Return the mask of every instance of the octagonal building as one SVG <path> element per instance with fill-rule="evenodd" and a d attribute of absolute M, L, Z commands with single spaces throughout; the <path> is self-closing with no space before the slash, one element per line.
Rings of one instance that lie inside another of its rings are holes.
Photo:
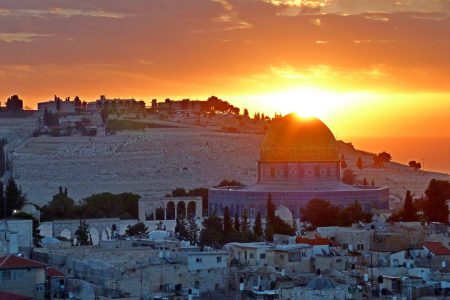
<path fill-rule="evenodd" d="M 274 122 L 265 135 L 260 148 L 260 158 L 258 164 L 258 180 L 256 184 L 245 187 L 235 187 L 213 188 L 209 190 L 209 214 L 223 215 L 224 209 L 228 206 L 232 216 L 237 212 L 240 216 L 246 208 L 250 218 L 254 218 L 259 210 L 264 217 L 266 213 L 266 204 L 269 194 L 276 205 L 288 207 L 294 218 L 300 218 L 300 209 L 305 206 L 311 199 L 318 198 L 330 201 L 333 205 L 346 206 L 357 200 L 366 212 L 370 212 L 373 208 L 388 209 L 389 189 L 385 187 L 361 186 L 351 186 L 341 182 L 340 160 L 336 140 L 332 132 L 323 122 L 316 118 L 302 118 L 292 113 Z"/>

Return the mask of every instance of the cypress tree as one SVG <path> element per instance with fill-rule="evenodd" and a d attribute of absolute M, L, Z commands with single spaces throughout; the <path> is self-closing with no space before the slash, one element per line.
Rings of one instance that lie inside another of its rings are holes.
<path fill-rule="evenodd" d="M 246 233 L 250 231 L 249 226 L 249 224 L 247 210 L 244 210 L 242 216 L 242 220 L 240 226 L 241 232 Z"/>
<path fill-rule="evenodd" d="M 83 246 L 86 245 L 92 245 L 92 239 L 88 230 L 88 226 L 85 222 L 84 220 L 80 220 L 80 224 L 78 228 L 75 233 L 75 236 L 77 240 L 77 245 Z"/>
<path fill-rule="evenodd" d="M 261 215 L 259 211 L 258 212 L 256 216 L 255 222 L 253 230 L 255 234 L 258 239 L 262 239 L 261 238 L 263 234 L 262 225 Z"/>
<path fill-rule="evenodd" d="M 12 216 L 14 210 L 18 210 L 22 208 L 25 203 L 26 198 L 25 197 L 22 192 L 17 185 L 12 177 L 11 177 L 8 182 L 5 192 L 4 197 L 6 201 L 7 205 L 6 214 L 8 217 Z"/>
<path fill-rule="evenodd" d="M 188 224 L 187 231 L 188 239 L 192 245 L 198 244 L 199 240 L 199 235 L 200 229 L 196 222 L 195 217 L 191 215 L 188 219 Z"/>
<path fill-rule="evenodd" d="M 271 196 L 269 192 L 267 203 L 266 210 L 267 208 L 267 214 L 266 223 L 265 234 L 266 240 L 271 241 L 273 241 L 274 228 L 275 224 L 275 212 L 276 208 L 272 201 Z"/>
<path fill-rule="evenodd" d="M 358 157 L 357 163 L 356 164 L 359 170 L 360 168 L 360 170 L 363 169 L 363 162 L 361 157 Z"/>
<path fill-rule="evenodd" d="M 404 202 L 404 208 L 402 214 L 402 221 L 407 222 L 411 222 L 416 221 L 418 220 L 417 211 L 414 205 L 412 196 L 411 192 L 407 189 Z"/>
<path fill-rule="evenodd" d="M 235 214 L 234 223 L 234 230 L 239 233 L 241 230 L 241 226 L 239 218 L 237 211 Z"/>
<path fill-rule="evenodd" d="M 225 237 L 228 237 L 230 233 L 231 233 L 233 229 L 230 213 L 229 206 L 225 207 L 224 214 L 223 225 L 224 223 L 223 229 L 223 233 Z"/>

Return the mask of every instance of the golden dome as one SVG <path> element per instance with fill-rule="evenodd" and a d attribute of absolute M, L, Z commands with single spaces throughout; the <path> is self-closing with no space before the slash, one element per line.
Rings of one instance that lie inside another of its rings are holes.
<path fill-rule="evenodd" d="M 261 145 L 260 160 L 262 162 L 287 163 L 292 162 L 334 162 L 339 160 L 338 155 L 336 140 L 332 132 L 323 122 L 316 118 L 302 118 L 292 113 L 274 122 L 266 134 Z"/>

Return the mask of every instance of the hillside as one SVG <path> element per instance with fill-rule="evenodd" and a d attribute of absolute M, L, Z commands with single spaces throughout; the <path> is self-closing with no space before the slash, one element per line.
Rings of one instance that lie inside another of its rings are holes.
<path fill-rule="evenodd" d="M 372 166 L 374 154 L 359 150 L 354 149 L 352 145 L 342 142 L 338 143 L 340 153 L 344 156 L 349 168 L 353 170 L 358 179 L 362 182 L 365 177 L 370 185 L 372 179 L 377 186 L 389 186 L 391 194 L 401 199 L 404 197 L 406 190 L 410 190 L 416 197 L 420 197 L 426 189 L 430 180 L 433 179 L 450 180 L 450 175 L 440 173 L 417 170 L 415 170 L 406 165 L 401 164 L 394 162 L 387 163 L 384 168 L 377 169 Z M 363 169 L 359 170 L 356 164 L 359 157 L 361 157 L 363 161 Z"/>
<path fill-rule="evenodd" d="M 247 184 L 256 182 L 257 164 L 262 134 L 227 133 L 219 131 L 223 124 L 208 124 L 208 126 L 196 126 L 183 124 L 184 128 L 149 128 L 144 130 L 119 132 L 115 135 L 91 137 L 74 136 L 68 137 L 53 137 L 45 136 L 26 138 L 31 133 L 37 120 L 32 118 L 18 120 L 0 120 L 0 134 L 18 142 L 11 156 L 14 176 L 32 202 L 43 205 L 48 202 L 57 191 L 59 186 L 67 187 L 71 197 L 78 200 L 95 193 L 107 191 L 116 193 L 127 191 L 138 193 L 146 197 L 162 196 L 177 187 L 193 188 L 200 187 L 209 187 L 217 184 L 223 179 L 234 179 Z M 410 190 L 417 196 L 421 196 L 432 178 L 450 180 L 450 175 L 430 172 L 416 171 L 407 166 L 392 162 L 381 169 L 372 168 L 373 154 L 356 150 L 349 144 L 338 142 L 339 150 L 345 158 L 349 168 L 353 170 L 361 182 L 365 177 L 370 184 L 373 179 L 376 186 L 388 186 L 395 197 L 402 199 L 406 190 Z M 359 156 L 363 159 L 365 166 L 361 171 L 355 166 Z M 180 123 L 164 121 L 166 126 L 181 125 Z"/>

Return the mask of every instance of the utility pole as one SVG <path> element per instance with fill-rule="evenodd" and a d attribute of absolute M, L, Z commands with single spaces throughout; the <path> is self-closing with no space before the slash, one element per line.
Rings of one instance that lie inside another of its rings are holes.
<path fill-rule="evenodd" d="M 373 267 L 372 256 L 372 252 L 370 253 L 371 269 L 371 292 L 370 299 L 374 298 L 373 297 L 374 288 L 373 279 Z"/>

